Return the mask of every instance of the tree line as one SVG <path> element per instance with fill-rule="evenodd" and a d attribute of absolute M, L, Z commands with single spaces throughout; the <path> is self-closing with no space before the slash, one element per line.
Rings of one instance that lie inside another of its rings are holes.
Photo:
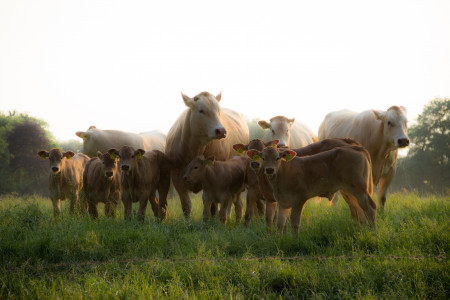
<path fill-rule="evenodd" d="M 0 194 L 16 193 L 21 195 L 30 194 L 48 195 L 48 178 L 49 174 L 48 161 L 43 161 L 38 158 L 36 153 L 41 150 L 59 147 L 65 151 L 70 150 L 75 152 L 81 148 L 81 142 L 74 140 L 59 143 L 48 129 L 48 123 L 43 120 L 21 113 L 14 111 L 7 114 L 0 113 Z M 435 98 L 426 104 L 416 123 L 408 129 L 408 133 L 411 143 L 410 149 L 405 157 L 398 158 L 397 173 L 391 188 L 395 190 L 417 191 L 422 194 L 429 193 L 450 194 L 450 166 L 449 162 L 450 154 L 450 98 Z M 251 138 L 262 138 L 263 131 L 257 123 L 258 119 L 247 120 Z"/>

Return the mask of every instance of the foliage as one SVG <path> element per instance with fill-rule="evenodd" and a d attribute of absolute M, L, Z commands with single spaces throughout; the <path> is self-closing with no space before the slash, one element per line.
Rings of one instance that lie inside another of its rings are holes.
<path fill-rule="evenodd" d="M 310 201 L 306 204 L 299 236 L 294 235 L 290 230 L 285 236 L 266 234 L 264 219 L 253 219 L 248 229 L 232 222 L 223 227 L 217 219 L 202 222 L 201 197 L 194 198 L 192 220 L 186 221 L 183 217 L 178 199 L 170 199 L 168 219 L 162 224 L 152 218 L 148 207 L 146 223 L 123 220 L 123 208 L 120 207 L 118 219 L 112 221 L 101 214 L 97 221 L 88 217 L 68 215 L 68 203 L 64 200 L 61 218 L 53 218 L 50 200 L 37 197 L 0 197 L 0 298 L 209 298 L 268 299 L 291 298 L 389 298 L 394 299 L 419 298 L 448 299 L 450 295 L 450 280 L 447 254 L 450 250 L 450 202 L 445 197 L 431 196 L 422 198 L 415 194 L 396 193 L 391 196 L 393 201 L 377 219 L 377 230 L 357 225 L 351 221 L 349 209 L 342 200 L 336 209 L 327 206 L 325 202 L 317 203 Z"/>
<path fill-rule="evenodd" d="M 30 116 L 26 114 L 19 114 L 15 111 L 5 115 L 0 113 L 0 159 L 2 162 L 2 167 L 0 170 L 0 193 L 6 193 L 15 192 L 21 194 L 31 194 L 36 193 L 44 195 L 47 194 L 47 180 L 48 176 L 47 169 L 48 164 L 39 160 L 37 156 L 37 152 L 43 149 L 48 149 L 55 146 L 52 134 L 47 130 L 48 124 L 44 121 Z"/>
<path fill-rule="evenodd" d="M 399 159 L 397 177 L 394 183 L 396 187 L 402 186 L 417 189 L 421 192 L 442 193 L 450 194 L 450 170 L 450 99 L 446 98 L 436 98 L 428 103 L 424 108 L 423 113 L 419 115 L 417 124 L 413 126 L 409 129 L 409 136 L 412 143 L 407 157 Z"/>
<path fill-rule="evenodd" d="M 247 123 L 249 130 L 249 132 L 250 140 L 260 138 L 258 139 L 262 139 L 264 134 L 264 130 L 258 125 L 259 118 L 255 118 L 253 119 L 247 119 Z"/>
<path fill-rule="evenodd" d="M 82 143 L 79 141 L 81 140 L 71 139 L 73 140 L 61 141 L 58 142 L 60 147 L 63 151 L 72 151 L 76 153 L 82 149 Z"/>

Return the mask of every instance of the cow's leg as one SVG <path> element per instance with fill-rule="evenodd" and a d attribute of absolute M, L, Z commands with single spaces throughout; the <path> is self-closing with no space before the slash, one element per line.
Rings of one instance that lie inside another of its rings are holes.
<path fill-rule="evenodd" d="M 353 193 L 357 200 L 359 205 L 364 212 L 365 215 L 368 220 L 369 224 L 375 227 L 376 215 L 376 204 L 366 190 L 361 191 Z"/>
<path fill-rule="evenodd" d="M 121 199 L 122 197 L 122 202 L 124 206 L 124 219 L 127 220 L 131 220 L 132 216 L 132 204 L 133 202 L 131 196 L 127 193 L 123 193 Z"/>
<path fill-rule="evenodd" d="M 155 217 L 158 218 L 159 212 L 158 214 L 159 208 L 159 200 L 156 196 L 156 189 L 154 188 L 153 187 L 150 191 L 149 196 L 150 194 L 149 199 L 151 206 L 151 208 Z M 144 209 L 144 213 L 145 215 L 145 211 Z"/>
<path fill-rule="evenodd" d="M 55 217 L 60 215 L 61 211 L 61 202 L 59 198 L 54 196 L 52 196 L 51 199 L 53 206 L 53 212 Z"/>
<path fill-rule="evenodd" d="M 239 192 L 235 197 L 234 205 L 235 207 L 236 223 L 239 223 L 242 218 L 243 212 L 243 203 L 240 196 L 241 193 Z"/>
<path fill-rule="evenodd" d="M 79 190 L 79 191 L 76 192 L 77 198 L 77 202 L 79 210 L 81 213 L 81 214 L 85 215 L 88 210 L 88 203 L 85 194 Z"/>
<path fill-rule="evenodd" d="M 342 196 L 348 205 L 350 209 L 352 219 L 356 222 L 358 222 L 362 224 L 366 224 L 367 223 L 367 219 L 364 212 L 361 209 L 355 197 L 349 193 L 343 190 L 340 191 L 340 192 Z"/>
<path fill-rule="evenodd" d="M 184 183 L 181 172 L 177 171 L 173 171 L 172 174 L 172 181 L 179 196 L 182 208 L 183 213 L 186 219 L 190 218 L 190 214 L 192 209 L 192 204 L 190 198 L 189 199 L 188 189 Z"/>
<path fill-rule="evenodd" d="M 96 218 L 94 219 L 98 218 L 98 213 L 97 204 L 95 204 L 90 201 L 89 200 L 88 207 L 88 211 L 91 217 Z M 106 206 L 105 204 L 105 208 L 106 210 Z"/>
<path fill-rule="evenodd" d="M 228 216 L 228 208 L 231 207 L 232 200 L 228 195 L 220 198 L 220 202 L 219 219 L 222 224 L 225 224 Z"/>
<path fill-rule="evenodd" d="M 116 192 L 117 193 L 112 194 L 107 201 L 108 201 L 105 205 L 105 215 L 107 215 L 109 217 L 114 218 L 116 217 L 116 213 L 118 202 L 120 197 L 120 193 Z"/>
<path fill-rule="evenodd" d="M 306 200 L 302 199 L 299 200 L 294 202 L 297 204 L 293 205 L 291 215 L 291 225 L 295 234 L 298 234 L 298 232 L 301 220 L 302 211 Z"/>
<path fill-rule="evenodd" d="M 258 216 L 264 216 L 265 212 L 265 208 L 266 204 L 265 200 L 259 191 L 258 192 L 256 199 L 256 205 L 258 213 Z"/>
<path fill-rule="evenodd" d="M 166 219 L 168 207 L 167 200 L 168 195 L 170 186 L 170 180 L 168 185 L 167 183 L 166 183 L 158 187 L 159 198 L 158 207 L 158 216 L 160 221 L 162 221 Z"/>
<path fill-rule="evenodd" d="M 380 211 L 383 212 L 384 210 L 386 200 L 386 196 L 388 188 L 390 185 L 394 177 L 396 172 L 396 167 L 392 165 L 387 173 L 382 175 L 379 182 L 378 187 L 377 195 L 379 204 L 380 206 Z"/>
<path fill-rule="evenodd" d="M 211 206 L 213 199 L 210 199 L 206 193 L 204 191 L 202 197 L 204 207 L 203 212 L 203 218 L 204 222 L 208 221 L 211 217 Z"/>
<path fill-rule="evenodd" d="M 284 234 L 286 231 L 286 221 L 288 216 L 291 209 L 289 208 L 284 208 L 280 205 L 278 208 L 277 231 L 278 230 L 279 233 Z"/>
<path fill-rule="evenodd" d="M 244 219 L 244 225 L 247 227 L 250 221 L 254 215 L 255 214 L 256 206 L 256 197 L 257 199 L 259 192 L 254 188 L 256 187 L 249 186 L 248 188 L 247 197 L 247 201 Z"/>
<path fill-rule="evenodd" d="M 266 224 L 267 232 L 270 233 L 271 233 L 273 222 L 274 220 L 277 207 L 277 202 L 268 202 L 267 200 L 266 205 Z"/>

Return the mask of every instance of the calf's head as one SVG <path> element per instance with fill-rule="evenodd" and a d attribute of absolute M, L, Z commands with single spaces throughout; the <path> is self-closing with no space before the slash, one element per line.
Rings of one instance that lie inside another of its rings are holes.
<path fill-rule="evenodd" d="M 187 167 L 186 173 L 184 174 L 183 179 L 186 183 L 193 185 L 194 185 L 201 181 L 205 173 L 207 166 L 209 166 L 213 165 L 215 161 L 215 157 L 214 156 L 210 156 L 206 158 L 202 155 L 195 157 L 192 161 L 191 161 Z"/>
<path fill-rule="evenodd" d="M 53 173 L 54 174 L 58 174 L 61 172 L 63 165 L 63 160 L 64 158 L 69 159 L 71 158 L 75 155 L 73 151 L 68 151 L 64 152 L 59 149 L 55 148 L 55 149 L 50 150 L 50 152 L 42 150 L 43 151 L 38 152 L 38 156 L 39 155 L 41 159 L 47 159 L 48 157 L 50 164 L 50 168 Z"/>
<path fill-rule="evenodd" d="M 101 161 L 103 166 L 105 178 L 112 178 L 117 170 L 117 166 L 118 152 L 116 149 L 111 149 L 109 150 L 103 154 L 99 151 L 97 153 L 98 157 Z"/>
<path fill-rule="evenodd" d="M 111 149 L 107 152 L 110 152 L 118 156 L 120 160 L 119 164 L 119 168 L 123 173 L 127 173 L 135 169 L 138 160 L 142 159 L 145 152 L 145 150 L 141 149 L 136 150 L 132 147 L 128 146 L 124 146 L 119 150 Z"/>
<path fill-rule="evenodd" d="M 221 93 L 214 97 L 213 95 L 207 92 L 203 92 L 191 98 L 182 93 L 182 97 L 186 106 L 190 109 L 189 119 L 190 125 L 190 129 L 192 134 L 205 142 L 208 142 L 214 139 L 221 139 L 227 137 L 227 130 L 221 122 L 220 119 L 221 109 L 219 103 L 221 99 Z"/>
<path fill-rule="evenodd" d="M 237 144 L 233 145 L 233 149 L 237 152 L 238 155 L 243 155 L 246 151 L 251 150 L 257 150 L 261 152 L 262 152 L 264 148 L 269 146 L 276 147 L 279 142 L 279 140 L 275 140 L 267 142 L 262 141 L 264 140 L 258 139 L 253 139 L 250 143 L 246 145 L 242 144 Z M 250 167 L 253 171 L 257 171 L 261 168 L 261 164 L 259 160 L 258 161 L 250 160 Z"/>
<path fill-rule="evenodd" d="M 375 118 L 383 123 L 384 141 L 391 145 L 395 148 L 403 148 L 409 146 L 410 141 L 407 135 L 407 111 L 405 107 L 401 106 L 392 106 L 386 111 L 377 111 L 373 110 Z"/>
<path fill-rule="evenodd" d="M 266 176 L 270 179 L 275 177 L 279 170 L 282 161 L 290 162 L 296 155 L 295 152 L 289 149 L 284 149 L 280 150 L 274 147 L 269 146 L 262 151 L 255 150 L 251 150 L 247 151 L 247 156 L 253 161 L 262 161 L 262 167 Z"/>
<path fill-rule="evenodd" d="M 272 139 L 278 139 L 279 141 L 278 146 L 290 146 L 290 131 L 295 121 L 295 118 L 289 119 L 283 116 L 277 116 L 270 119 L 270 123 L 263 120 L 259 121 L 258 124 L 261 128 L 265 129 L 270 130 Z"/>

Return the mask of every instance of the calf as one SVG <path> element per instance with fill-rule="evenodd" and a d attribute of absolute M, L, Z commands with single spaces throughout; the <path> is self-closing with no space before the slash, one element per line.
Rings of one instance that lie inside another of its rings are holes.
<path fill-rule="evenodd" d="M 215 161 L 214 156 L 210 156 L 205 159 L 203 155 L 199 155 L 188 166 L 187 170 L 183 178 L 188 185 L 194 185 L 200 183 L 203 187 L 203 193 L 202 197 L 204 205 L 203 218 L 206 222 L 211 216 L 211 206 L 215 203 L 220 203 L 219 219 L 222 223 L 226 222 L 228 212 L 231 207 L 232 201 L 235 206 L 236 220 L 239 221 L 242 216 L 242 202 L 239 196 L 245 187 L 245 171 L 249 160 L 245 157 L 235 157 L 225 161 Z"/>
<path fill-rule="evenodd" d="M 284 231 L 287 216 L 292 207 L 291 224 L 297 234 L 300 223 L 301 215 L 305 202 L 310 198 L 317 196 L 331 198 L 337 190 L 345 190 L 353 202 L 351 206 L 358 206 L 366 216 L 360 222 L 374 225 L 376 217 L 376 205 L 369 194 L 372 178 L 370 156 L 363 147 L 355 146 L 335 148 L 331 150 L 304 157 L 295 157 L 297 153 L 289 149 L 277 149 L 273 147 L 266 147 L 263 151 L 251 150 L 246 153 L 254 162 L 262 158 L 262 171 L 267 182 L 273 190 L 273 194 L 280 207 L 278 215 L 277 227 L 280 232 Z"/>
<path fill-rule="evenodd" d="M 70 212 L 73 213 L 77 210 L 81 212 L 86 212 L 86 204 L 83 198 L 80 200 L 79 192 L 83 184 L 83 171 L 85 166 L 89 159 L 86 155 L 79 153 L 75 154 L 71 151 L 64 152 L 56 148 L 49 151 L 44 151 L 37 152 L 41 159 L 49 159 L 50 164 L 49 187 L 51 200 L 53 204 L 54 217 L 61 213 L 60 200 L 64 200 L 68 198 L 70 202 Z"/>
<path fill-rule="evenodd" d="M 120 175 L 118 171 L 117 155 L 111 151 L 102 154 L 99 150 L 98 157 L 92 158 L 89 161 L 86 165 L 83 175 L 83 193 L 87 201 L 89 213 L 92 217 L 97 218 L 98 216 L 97 204 L 101 202 L 105 204 L 104 209 L 106 216 L 115 218 L 117 206 L 120 198 Z"/>
<path fill-rule="evenodd" d="M 158 150 L 146 151 L 142 149 L 136 149 L 128 146 L 124 146 L 119 149 L 121 150 L 111 149 L 108 152 L 115 154 L 120 158 L 119 168 L 121 172 L 121 198 L 124 205 L 124 213 L 125 219 L 131 219 L 132 207 L 132 202 L 139 202 L 138 219 L 145 220 L 145 211 L 147 206 L 147 202 L 150 201 L 154 216 L 159 218 L 161 221 L 165 219 L 167 211 L 167 196 L 170 184 L 170 175 L 171 165 L 166 155 Z M 158 190 L 159 196 L 159 201 L 156 197 L 156 190 Z"/>

